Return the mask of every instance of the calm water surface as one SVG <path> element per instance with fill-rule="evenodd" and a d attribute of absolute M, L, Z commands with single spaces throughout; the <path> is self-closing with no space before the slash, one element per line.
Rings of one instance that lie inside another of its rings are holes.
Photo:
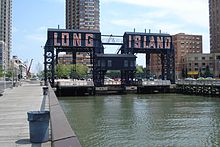
<path fill-rule="evenodd" d="M 60 102 L 72 127 L 77 135 L 83 147 L 137 147 L 160 146 L 177 146 L 186 147 L 190 146 L 194 147 L 209 146 L 220 146 L 220 98 L 211 98 L 207 97 L 191 96 L 173 94 L 157 95 L 135 95 L 105 96 L 83 97 L 60 98 Z"/>

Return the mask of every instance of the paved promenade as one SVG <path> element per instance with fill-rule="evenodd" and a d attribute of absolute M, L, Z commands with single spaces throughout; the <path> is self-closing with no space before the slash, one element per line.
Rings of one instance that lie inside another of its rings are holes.
<path fill-rule="evenodd" d="M 42 88 L 39 83 L 40 82 L 23 82 L 22 86 L 16 87 L 12 89 L 6 89 L 2 96 L 0 96 L 0 146 L 3 147 L 50 147 L 51 143 L 49 142 L 41 144 L 34 144 L 30 143 L 29 138 L 29 123 L 27 120 L 27 112 L 30 111 L 37 111 L 41 109 L 44 109 L 44 105 L 48 110 L 48 104 L 47 100 L 43 97 Z"/>

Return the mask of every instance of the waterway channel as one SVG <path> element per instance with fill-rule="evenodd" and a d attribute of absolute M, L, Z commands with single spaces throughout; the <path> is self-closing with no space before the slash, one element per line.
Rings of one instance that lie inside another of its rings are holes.
<path fill-rule="evenodd" d="M 59 98 L 60 103 L 71 125 L 78 137 L 83 147 L 135 147 L 168 146 L 192 147 L 199 146 L 197 147 L 208 146 L 220 146 L 220 98 L 216 98 L 195 96 L 172 94 L 155 94 L 153 95 L 118 95 L 100 96 Z"/>

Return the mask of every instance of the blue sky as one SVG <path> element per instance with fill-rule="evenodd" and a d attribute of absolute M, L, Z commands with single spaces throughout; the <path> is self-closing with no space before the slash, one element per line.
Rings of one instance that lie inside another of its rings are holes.
<path fill-rule="evenodd" d="M 203 51 L 208 54 L 209 50 L 209 23 L 208 0 L 153 0 L 100 0 L 100 12 L 101 34 L 107 34 L 122 35 L 126 31 L 134 31 L 134 27 L 137 32 L 144 32 L 145 29 L 150 30 L 156 34 L 160 30 L 165 33 L 173 34 L 182 33 L 203 35 Z M 13 0 L 13 19 L 12 24 L 13 28 L 12 39 L 12 55 L 16 55 L 24 61 L 29 61 L 34 58 L 32 69 L 34 73 L 36 70 L 36 65 L 39 63 L 43 64 L 43 46 L 45 45 L 47 32 L 47 28 L 57 28 L 58 24 L 61 28 L 65 28 L 65 0 Z M 143 65 L 144 65 L 143 55 L 138 55 L 137 63 Z M 111 53 L 115 53 L 118 47 L 113 48 L 107 48 L 105 52 Z"/>

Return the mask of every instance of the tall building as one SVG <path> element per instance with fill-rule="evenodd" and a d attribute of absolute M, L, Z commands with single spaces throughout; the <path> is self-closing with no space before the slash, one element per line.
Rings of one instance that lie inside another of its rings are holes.
<path fill-rule="evenodd" d="M 2 65 L 4 69 L 8 70 L 10 60 L 11 44 L 11 39 L 12 17 L 12 0 L 1 0 L 0 3 L 0 65 Z"/>
<path fill-rule="evenodd" d="M 176 75 L 177 79 L 182 78 L 182 72 L 184 68 L 185 58 L 188 54 L 201 53 L 202 53 L 202 36 L 200 35 L 191 35 L 183 33 L 178 33 L 180 34 L 173 35 L 173 43 L 175 50 L 175 65 Z"/>
<path fill-rule="evenodd" d="M 209 14 L 210 30 L 210 52 L 213 53 L 220 53 L 220 1 L 218 0 L 209 0 Z"/>
<path fill-rule="evenodd" d="M 99 0 L 66 0 L 66 29 L 71 29 L 88 30 L 100 31 L 99 14 Z M 81 64 L 81 63 L 85 64 L 89 67 L 89 71 L 91 71 L 92 66 L 90 62 L 90 56 L 88 56 L 88 53 L 77 53 L 76 56 L 77 60 L 76 61 L 77 64 Z M 65 60 L 63 60 L 65 64 L 70 63 L 72 63 L 68 60 L 66 60 L 69 57 L 71 53 L 67 53 L 67 55 L 62 57 L 65 59 Z"/>
<path fill-rule="evenodd" d="M 185 60 L 185 56 L 189 54 L 196 53 L 202 53 L 202 36 L 200 35 L 190 35 L 183 33 L 179 33 L 175 35 L 173 35 L 173 43 L 175 51 L 175 63 L 176 79 L 182 78 L 182 72 L 184 68 Z M 151 73 L 157 77 L 160 77 L 161 71 L 161 63 L 160 58 L 158 55 L 154 55 L 154 53 L 151 57 L 150 69 Z"/>
<path fill-rule="evenodd" d="M 72 29 L 89 30 L 100 30 L 99 19 L 99 0 L 66 0 L 66 29 Z"/>

